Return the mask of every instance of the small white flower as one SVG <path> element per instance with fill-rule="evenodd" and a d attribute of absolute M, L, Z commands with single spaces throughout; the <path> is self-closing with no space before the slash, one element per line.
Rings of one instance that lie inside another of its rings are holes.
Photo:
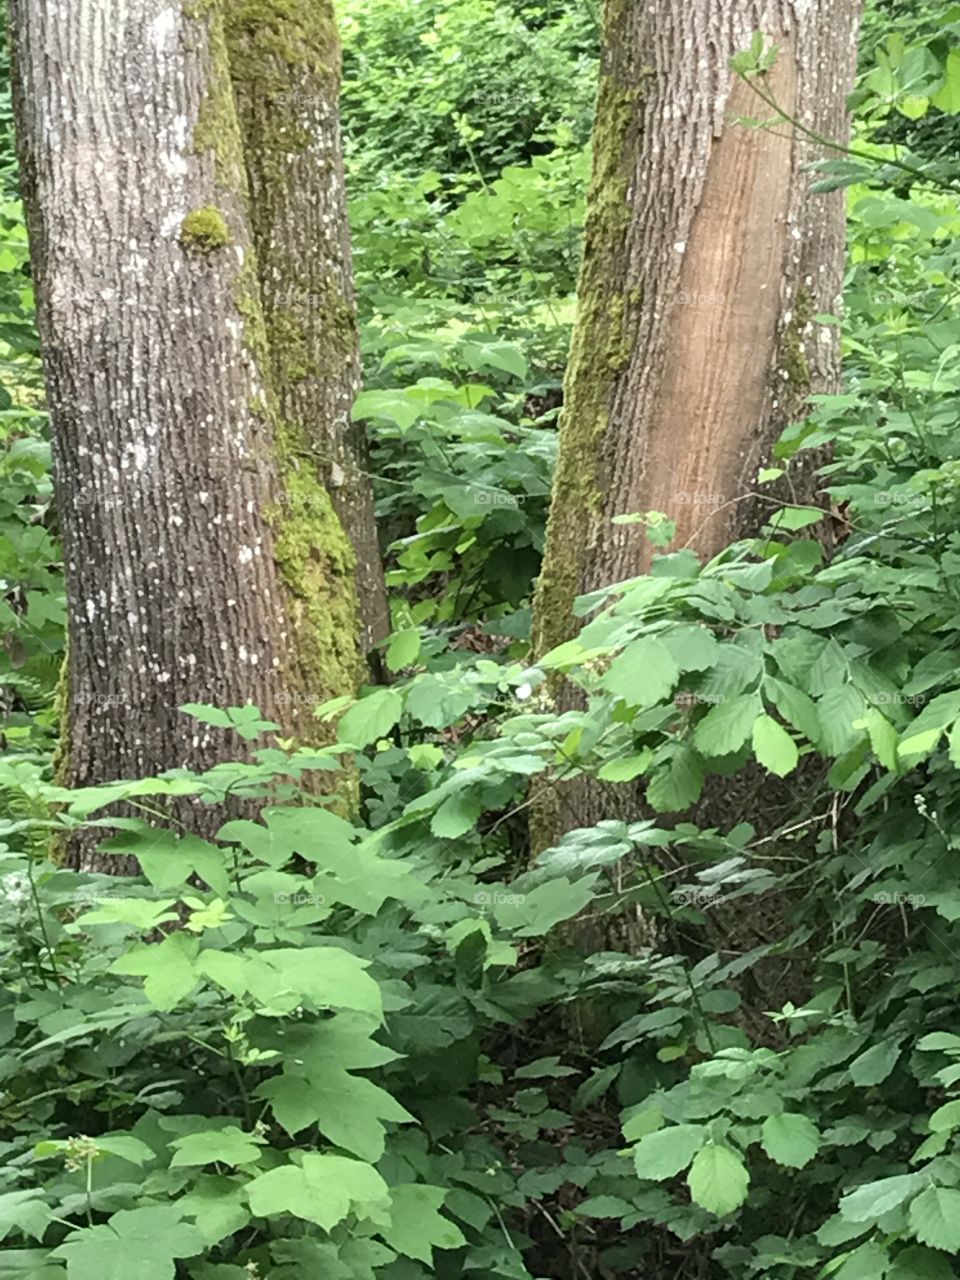
<path fill-rule="evenodd" d="M 532 684 L 525 683 L 517 687 L 516 692 L 516 698 L 520 701 L 525 701 L 530 698 L 533 692 Z"/>

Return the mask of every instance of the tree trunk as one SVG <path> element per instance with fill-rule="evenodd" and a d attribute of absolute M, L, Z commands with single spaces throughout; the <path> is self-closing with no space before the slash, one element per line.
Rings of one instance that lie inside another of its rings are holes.
<path fill-rule="evenodd" d="M 130 0 L 120 8 L 103 0 L 11 0 L 16 113 L 53 435 L 55 476 L 66 563 L 69 618 L 68 712 L 61 755 L 61 778 L 72 786 L 140 776 L 180 765 L 200 770 L 243 750 L 234 736 L 194 723 L 177 710 L 183 703 L 256 704 L 291 735 L 317 740 L 311 703 L 355 689 L 359 671 L 355 596 L 349 574 L 351 552 L 323 489 L 278 443 L 240 143 L 219 16 L 210 1 Z M 304 527 L 290 507 L 307 495 L 312 520 Z M 305 567 L 300 591 L 290 589 L 290 559 Z M 195 828 L 215 829 L 218 816 L 197 814 Z M 320 592 L 323 608 L 306 599 L 307 590 Z"/>
<path fill-rule="evenodd" d="M 648 571 L 652 550 L 640 524 L 612 524 L 615 515 L 661 511 L 677 524 L 674 548 L 691 547 L 705 559 L 758 528 L 767 509 L 753 497 L 757 472 L 783 428 L 804 415 L 810 394 L 838 389 L 839 349 L 835 329 L 813 319 L 838 307 L 845 258 L 843 193 L 813 195 L 807 165 L 825 152 L 788 125 L 759 130 L 735 123 L 732 117 L 770 118 L 771 110 L 728 67 L 757 30 L 780 46 L 774 67 L 764 76 L 765 90 L 786 112 L 819 135 L 843 141 L 848 133 L 845 100 L 854 80 L 859 4 L 853 0 L 655 0 L 647 5 L 607 0 L 585 249 L 544 564 L 534 603 L 534 646 L 539 655 L 572 636 L 579 625 L 571 610 L 576 596 Z M 564 792 L 540 795 L 537 843 L 552 843 L 562 831 L 618 814 L 625 789 L 575 784 Z"/>
<path fill-rule="evenodd" d="M 251 219 L 258 260 L 273 379 L 290 448 L 319 470 L 355 552 L 364 652 L 372 650 L 389 633 L 389 616 L 363 429 L 350 421 L 350 411 L 362 378 L 339 122 L 340 48 L 331 0 L 230 0 L 224 8 L 230 62 L 251 191 Z"/>

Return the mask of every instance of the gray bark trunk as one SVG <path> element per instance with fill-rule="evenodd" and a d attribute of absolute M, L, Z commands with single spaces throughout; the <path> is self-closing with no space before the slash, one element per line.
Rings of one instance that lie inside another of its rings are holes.
<path fill-rule="evenodd" d="M 198 770 L 241 753 L 242 744 L 220 730 L 197 725 L 177 710 L 186 701 L 228 706 L 255 703 L 290 734 L 316 735 L 308 703 L 352 689 L 358 663 L 349 607 L 330 605 L 327 636 L 308 636 L 287 581 L 290 535 L 286 486 L 280 469 L 238 135 L 219 20 L 209 6 L 159 0 L 130 0 L 120 7 L 105 0 L 11 0 L 15 104 L 51 419 L 69 606 L 68 722 L 64 726 L 60 776 L 70 785 L 86 785 L 185 765 Z M 301 657 L 308 639 L 326 651 L 328 687 L 304 683 L 316 673 Z M 215 829 L 219 818 L 196 814 L 195 828 Z"/>
<path fill-rule="evenodd" d="M 737 538 L 755 532 L 769 508 L 752 496 L 758 471 L 783 428 L 804 415 L 810 394 L 836 390 L 840 371 L 836 329 L 813 322 L 815 314 L 836 312 L 843 283 L 844 195 L 813 195 L 807 165 L 825 152 L 784 124 L 769 130 L 738 126 L 731 116 L 770 117 L 770 110 L 728 67 L 757 30 L 781 46 L 765 87 L 783 109 L 820 135 L 843 141 L 848 133 L 845 99 L 853 84 L 859 16 L 858 0 L 657 0 L 647 5 L 607 0 L 591 191 L 576 325 L 560 429 L 560 447 L 544 562 L 534 608 L 534 647 L 539 654 L 576 634 L 575 596 L 648 571 L 652 552 L 641 525 L 612 524 L 614 515 L 662 511 L 677 523 L 676 548 L 690 546 L 706 559 Z M 562 831 L 638 808 L 641 799 L 621 788 L 578 784 L 539 799 L 538 844 L 552 843 Z"/>
<path fill-rule="evenodd" d="M 356 555 L 363 649 L 367 653 L 388 636 L 389 617 L 364 430 L 350 419 L 351 407 L 362 380 L 339 119 L 340 49 L 331 0 L 260 0 L 254 5 L 234 0 L 225 7 L 226 32 L 251 192 L 251 218 L 259 263 L 264 311 L 281 414 L 320 473 Z"/>

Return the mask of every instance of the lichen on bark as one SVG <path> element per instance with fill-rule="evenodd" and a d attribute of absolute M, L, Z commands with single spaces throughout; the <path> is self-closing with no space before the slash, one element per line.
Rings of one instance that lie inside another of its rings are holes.
<path fill-rule="evenodd" d="M 217 208 L 208 205 L 193 211 L 186 216 L 181 224 L 180 241 L 185 248 L 206 252 L 210 252 L 232 243 L 227 223 L 223 215 Z"/>
<path fill-rule="evenodd" d="M 537 586 L 534 613 L 534 652 L 539 655 L 569 638 L 575 629 L 572 608 L 581 585 L 583 559 L 589 538 L 584 533 L 604 512 L 602 453 L 615 386 L 631 355 L 633 326 L 643 297 L 628 279 L 626 250 L 631 218 L 629 192 L 642 97 L 641 79 L 630 65 L 623 65 L 630 5 L 620 0 L 606 6 L 603 55 L 593 140 L 593 165 L 587 208 L 584 254 L 578 287 L 578 310 L 566 376 L 554 492 L 563 498 L 552 503 L 543 567 Z"/>
<path fill-rule="evenodd" d="M 320 476 L 302 427 L 283 414 L 284 390 L 308 376 L 310 352 L 298 317 L 292 309 L 264 307 L 262 274 L 255 243 L 241 245 L 231 287 L 234 306 L 243 323 L 243 343 L 261 376 L 262 388 L 247 408 L 261 422 L 264 435 L 273 441 L 278 482 L 278 497 L 263 513 L 273 536 L 272 554 L 286 592 L 286 616 L 292 636 L 286 667 L 281 673 L 283 689 L 298 696 L 287 700 L 293 711 L 299 738 L 314 745 L 330 741 L 334 729 L 312 717 L 312 705 L 357 689 L 361 678 L 358 610 L 354 556 Z M 220 6 L 213 0 L 201 0 L 199 17 L 209 28 L 211 81 L 194 139 L 194 149 L 212 151 L 218 192 L 239 201 L 244 212 L 254 217 L 234 98 L 233 66 Z M 270 5 L 241 4 L 230 9 L 230 23 L 253 21 L 254 11 L 271 14 L 279 22 L 293 6 L 279 1 Z M 287 32 L 291 51 L 299 47 L 295 34 Z"/>

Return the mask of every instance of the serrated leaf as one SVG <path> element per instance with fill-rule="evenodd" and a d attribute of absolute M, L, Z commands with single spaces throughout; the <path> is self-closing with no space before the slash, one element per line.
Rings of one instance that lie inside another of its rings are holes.
<path fill-rule="evenodd" d="M 704 756 L 721 757 L 732 754 L 741 748 L 749 739 L 758 714 L 763 708 L 756 693 L 731 698 L 718 703 L 698 722 L 694 731 L 694 741 L 697 748 Z"/>
<path fill-rule="evenodd" d="M 116 959 L 110 967 L 114 973 L 144 976 L 144 990 L 147 997 L 158 1009 L 167 1010 L 173 1008 L 193 990 L 199 979 L 196 963 L 199 949 L 199 942 L 181 931 L 170 935 L 158 944 L 142 945 Z"/>
<path fill-rule="evenodd" d="M 598 779 L 602 781 L 617 783 L 624 783 L 632 781 L 646 771 L 652 759 L 652 753 L 649 749 L 639 754 L 622 760 L 609 761 L 601 767 L 597 775 Z"/>
<path fill-rule="evenodd" d="M 909 1206 L 908 1217 L 909 1226 L 921 1244 L 952 1253 L 960 1249 L 960 1191 L 950 1188 L 930 1186 L 914 1199 Z"/>
<path fill-rule="evenodd" d="M 853 1082 L 862 1087 L 879 1084 L 891 1074 L 900 1054 L 899 1041 L 885 1041 L 873 1046 L 851 1062 L 849 1069 Z"/>
<path fill-rule="evenodd" d="M 668 765 L 660 769 L 651 778 L 646 791 L 647 801 L 656 812 L 663 813 L 677 812 L 685 809 L 699 798 L 703 785 L 704 777 L 701 764 L 694 750 L 685 743 L 672 756 Z"/>
<path fill-rule="evenodd" d="M 692 1199 L 703 1208 L 721 1217 L 732 1212 L 745 1202 L 750 1181 L 748 1172 L 739 1155 L 731 1147 L 711 1142 L 698 1152 L 690 1169 L 687 1180 Z"/>
<path fill-rule="evenodd" d="M 393 689 L 380 689 L 361 699 L 342 716 L 338 726 L 338 741 L 362 748 L 384 737 L 399 721 L 403 708 L 403 696 Z"/>
<path fill-rule="evenodd" d="M 603 679 L 603 686 L 615 696 L 622 697 L 628 705 L 647 708 L 666 700 L 671 693 L 681 673 L 669 648 L 657 637 L 643 636 L 631 643 L 614 660 Z"/>
<path fill-rule="evenodd" d="M 799 760 L 799 752 L 791 737 L 776 720 L 763 713 L 753 724 L 752 737 L 754 752 L 758 761 L 770 772 L 779 777 L 785 777 L 795 769 Z"/>
<path fill-rule="evenodd" d="M 704 1142 L 707 1132 L 703 1125 L 685 1124 L 658 1130 L 643 1137 L 633 1151 L 634 1166 L 639 1177 L 659 1181 L 675 1176 L 688 1166 Z"/>
<path fill-rule="evenodd" d="M 930 1130 L 935 1133 L 952 1130 L 960 1126 L 960 1100 L 956 1100 L 947 1103 L 936 1110 L 930 1117 Z"/>
<path fill-rule="evenodd" d="M 253 1163 L 261 1156 L 261 1148 L 253 1139 L 235 1126 L 227 1126 L 221 1129 L 207 1130 L 189 1134 L 170 1143 L 176 1152 L 170 1162 L 170 1168 L 185 1166 L 200 1166 L 213 1163 L 220 1163 L 236 1166 Z"/>
<path fill-rule="evenodd" d="M 388 1188 L 382 1177 L 371 1165 L 342 1156 L 306 1153 L 300 1166 L 291 1164 L 270 1170 L 248 1183 L 245 1189 L 253 1214 L 267 1218 L 289 1214 L 314 1223 L 329 1231 L 348 1216 L 355 1204 L 387 1200 Z"/>
<path fill-rule="evenodd" d="M 390 1227 L 379 1227 L 379 1233 L 390 1247 L 404 1255 L 433 1267 L 433 1249 L 455 1249 L 465 1245 L 466 1241 L 458 1227 L 439 1213 L 446 1195 L 442 1188 L 420 1184 L 402 1184 L 390 1188 Z"/>
<path fill-rule="evenodd" d="M 762 1146 L 768 1156 L 779 1164 L 792 1168 L 801 1168 L 816 1156 L 820 1146 L 820 1135 L 816 1126 L 805 1116 L 795 1113 L 782 1113 L 767 1117 L 762 1126 Z"/>
<path fill-rule="evenodd" d="M 418 628 L 410 628 L 394 633 L 391 637 L 386 656 L 386 662 L 390 672 L 397 672 L 406 667 L 414 664 L 419 656 L 421 647 L 421 634 Z"/>
<path fill-rule="evenodd" d="M 922 1179 L 917 1174 L 907 1174 L 882 1179 L 863 1185 L 843 1196 L 839 1206 L 842 1217 L 848 1221 L 859 1223 L 875 1220 L 895 1208 L 922 1186 Z"/>
<path fill-rule="evenodd" d="M 130 1280 L 131 1260 L 136 1259 L 137 1280 L 173 1280 L 176 1270 L 175 1259 L 202 1253 L 206 1244 L 197 1228 L 183 1222 L 180 1210 L 172 1206 L 155 1206 L 115 1212 L 106 1223 L 73 1231 L 50 1256 L 66 1260 L 68 1280 Z"/>

